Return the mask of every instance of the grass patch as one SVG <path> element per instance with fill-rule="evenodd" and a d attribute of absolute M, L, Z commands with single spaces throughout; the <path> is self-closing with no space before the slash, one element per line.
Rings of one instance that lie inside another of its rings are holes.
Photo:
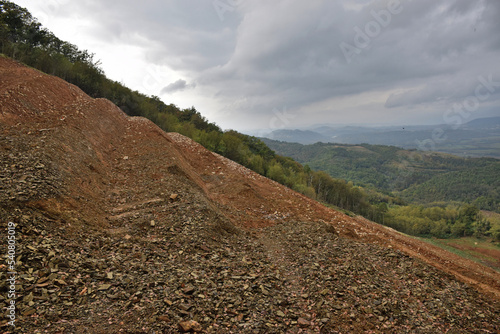
<path fill-rule="evenodd" d="M 492 242 L 491 239 L 480 239 L 472 237 L 468 237 L 466 238 L 444 239 L 431 238 L 433 239 L 425 238 L 418 238 L 418 239 L 465 258 L 489 267 L 500 273 L 500 246 Z"/>

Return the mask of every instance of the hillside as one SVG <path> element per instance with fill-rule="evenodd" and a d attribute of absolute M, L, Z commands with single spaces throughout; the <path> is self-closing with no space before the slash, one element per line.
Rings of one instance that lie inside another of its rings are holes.
<path fill-rule="evenodd" d="M 454 201 L 474 203 L 483 209 L 496 211 L 500 210 L 500 178 L 500 160 L 489 158 L 463 158 L 442 153 L 404 150 L 393 146 L 370 145 L 366 144 L 358 145 L 328 144 L 319 143 L 311 145 L 281 142 L 263 139 L 268 146 L 279 154 L 289 156 L 301 163 L 308 164 L 313 170 L 322 170 L 336 178 L 345 179 L 361 185 L 371 186 L 383 191 L 390 191 L 394 192 L 409 202 L 420 203 L 430 203 L 438 201 Z"/>
<path fill-rule="evenodd" d="M 166 105 L 159 97 L 146 95 L 138 91 L 134 91 L 120 83 L 112 80 L 105 75 L 92 53 L 60 39 L 40 24 L 26 9 L 6 0 L 0 0 L 0 49 L 5 55 L 43 72 L 51 74 L 77 86 L 92 98 L 103 98 L 110 101 L 130 116 L 141 116 L 150 120 L 164 131 L 180 133 L 196 141 L 206 148 L 305 195 L 309 197 L 361 215 L 371 220 L 380 220 L 384 214 L 379 207 L 369 204 L 365 193 L 341 180 L 335 180 L 324 173 L 311 171 L 290 158 L 277 155 L 257 138 L 242 134 L 232 130 L 223 131 L 215 124 L 210 122 L 193 107 L 182 109 L 173 104 Z"/>
<path fill-rule="evenodd" d="M 128 116 L 106 99 L 91 99 L 77 87 L 0 57 L 0 220 L 16 223 L 17 319 L 16 333 L 127 333 L 178 332 L 179 326 L 195 325 L 193 330 L 214 333 L 288 332 L 293 333 L 386 331 L 402 333 L 458 331 L 475 332 L 499 330 L 500 275 L 495 271 L 405 236 L 361 218 L 352 218 L 323 206 L 210 151 L 182 135 L 164 132 L 147 119 Z M 12 332 L 5 317 L 1 323 L 5 332 Z M 7 250 L 7 238 L 1 238 L 2 249 Z"/>

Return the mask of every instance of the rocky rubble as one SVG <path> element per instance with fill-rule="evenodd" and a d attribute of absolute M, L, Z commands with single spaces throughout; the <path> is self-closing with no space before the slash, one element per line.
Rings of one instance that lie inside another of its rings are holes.
<path fill-rule="evenodd" d="M 20 138 L 16 137 L 0 136 L 0 147 L 3 152 L 0 162 L 0 202 L 6 203 L 34 201 L 43 198 L 49 198 L 57 196 L 58 191 L 61 187 L 59 172 L 56 167 L 51 162 L 41 151 L 40 146 L 27 139 L 28 134 Z M 43 145 L 43 131 L 37 141 Z M 2 126 L 0 123 L 0 132 L 2 132 Z"/>
<path fill-rule="evenodd" d="M 17 269 L 20 274 L 18 306 L 20 317 L 18 326 L 26 333 L 175 333 L 181 328 L 207 333 L 285 333 L 395 332 L 399 333 L 494 332 L 499 328 L 499 308 L 471 288 L 400 252 L 339 237 L 331 227 L 323 223 L 287 222 L 253 233 L 241 230 L 223 221 L 209 222 L 202 206 L 193 206 L 190 214 L 161 221 L 142 237 L 134 236 L 125 237 L 96 232 L 69 237 L 63 227 L 53 228 L 53 221 L 25 212 L 18 224 L 19 244 Z M 1 217 L 10 215 L 3 211 Z"/>

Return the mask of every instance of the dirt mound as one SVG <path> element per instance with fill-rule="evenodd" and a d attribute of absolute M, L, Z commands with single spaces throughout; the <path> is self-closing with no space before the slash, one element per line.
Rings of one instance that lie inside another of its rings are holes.
<path fill-rule="evenodd" d="M 107 100 L 90 98 L 77 88 L 59 79 L 45 75 L 0 57 L 0 221 L 16 223 L 17 289 L 16 333 L 170 333 L 200 330 L 207 333 L 279 333 L 396 332 L 400 333 L 495 332 L 500 329 L 499 315 L 500 275 L 492 270 L 438 249 L 361 218 L 353 218 L 326 207 L 205 149 L 186 137 L 173 133 L 165 133 L 146 119 L 127 116 Z M 6 272 L 2 270 L 2 308 L 7 306 Z M 14 331 L 2 318 L 4 331 Z M 7 248 L 6 234 L 1 240 L 2 250 Z"/>

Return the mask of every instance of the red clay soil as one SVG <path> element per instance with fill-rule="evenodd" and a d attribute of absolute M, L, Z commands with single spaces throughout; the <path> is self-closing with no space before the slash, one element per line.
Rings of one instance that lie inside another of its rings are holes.
<path fill-rule="evenodd" d="M 130 238 L 129 218 L 148 216 L 144 221 L 145 226 L 166 218 L 169 213 L 161 208 L 178 203 L 201 203 L 216 215 L 226 218 L 237 227 L 257 236 L 262 235 L 266 229 L 288 221 L 311 223 L 323 222 L 332 226 L 339 237 L 401 251 L 411 257 L 419 259 L 469 285 L 495 299 L 500 301 L 500 274 L 489 268 L 360 217 L 353 218 L 325 206 L 216 154 L 212 153 L 190 139 L 175 133 L 166 133 L 145 118 L 129 117 L 107 100 L 90 98 L 73 85 L 0 57 L 0 135 L 4 140 L 4 146 L 0 146 L 4 159 L 13 159 L 6 166 L 14 166 L 9 178 L 5 178 L 0 199 L 8 210 L 28 208 L 60 222 L 65 226 L 68 235 L 78 236 L 83 226 Z M 52 180 L 46 188 L 37 188 L 39 183 L 33 183 L 34 192 L 14 187 L 12 181 L 29 182 L 30 178 L 23 180 L 26 165 L 14 160 L 21 150 L 33 159 L 32 163 L 40 165 L 33 168 L 32 173 L 43 172 L 42 177 Z M 185 181 L 177 182 L 174 176 Z"/>

